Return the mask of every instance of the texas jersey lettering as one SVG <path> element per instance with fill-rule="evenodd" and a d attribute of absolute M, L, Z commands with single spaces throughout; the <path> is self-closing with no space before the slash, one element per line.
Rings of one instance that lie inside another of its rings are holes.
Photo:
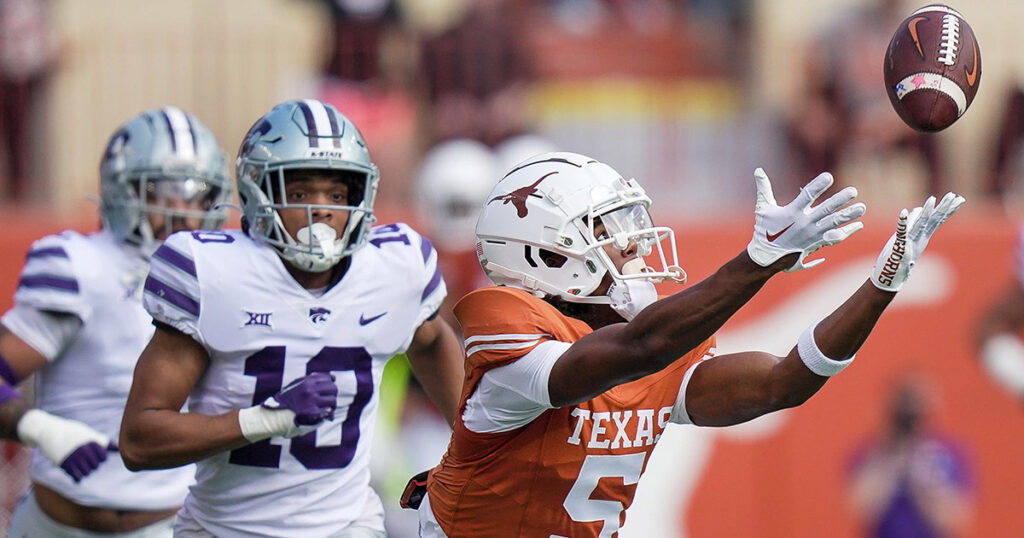
<path fill-rule="evenodd" d="M 459 416 L 447 454 L 429 476 L 427 502 L 434 518 L 448 537 L 509 536 L 535 536 L 610 537 L 622 526 L 625 509 L 631 504 L 637 483 L 649 457 L 669 422 L 688 422 L 677 403 L 683 379 L 690 366 L 713 354 L 714 336 L 664 370 L 610 390 L 584 403 L 546 410 L 527 425 L 507 431 L 479 433 L 470 430 Z M 562 315 L 554 307 L 527 292 L 513 288 L 491 287 L 468 294 L 455 308 L 466 337 L 467 377 L 462 396 L 460 415 L 486 371 L 515 362 L 545 341 L 574 342 L 593 331 L 584 322 Z"/>

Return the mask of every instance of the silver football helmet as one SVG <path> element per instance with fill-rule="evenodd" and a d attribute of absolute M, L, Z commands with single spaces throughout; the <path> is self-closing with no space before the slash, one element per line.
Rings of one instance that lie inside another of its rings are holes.
<path fill-rule="evenodd" d="M 175 224 L 185 219 L 199 220 L 201 229 L 217 229 L 223 224 L 227 216 L 226 204 L 231 195 L 226 156 L 211 131 L 194 116 L 176 107 L 171 106 L 146 111 L 128 120 L 111 136 L 100 164 L 101 219 L 104 227 L 121 240 L 139 245 L 149 255 L 159 246 L 161 233 L 164 237 L 173 231 Z M 153 230 L 154 215 L 164 215 L 163 229 Z"/>
<path fill-rule="evenodd" d="M 658 283 L 666 279 L 685 281 L 685 273 L 678 264 L 674 234 L 670 228 L 654 226 L 648 211 L 651 201 L 642 187 L 633 179 L 625 179 L 609 166 L 582 155 L 562 152 L 538 155 L 521 163 L 496 184 L 480 215 L 476 229 L 478 259 L 493 283 L 524 289 L 538 296 L 552 295 L 576 303 L 610 303 L 608 296 L 591 296 L 608 274 L 615 281 L 643 279 Z M 636 257 L 619 270 L 605 251 L 606 244 L 625 251 L 632 244 L 636 246 Z M 594 232 L 596 222 L 604 223 L 605 231 L 599 238 Z"/>
<path fill-rule="evenodd" d="M 274 246 L 282 258 L 296 268 L 312 272 L 321 272 L 329 269 L 364 245 L 369 231 L 374 221 L 373 206 L 379 179 L 378 167 L 371 161 L 364 139 L 354 124 L 331 105 L 314 99 L 282 102 L 257 121 L 249 131 L 240 148 L 236 164 L 239 193 L 243 208 L 243 227 L 250 236 Z M 349 205 L 326 205 L 290 204 L 282 197 L 285 190 L 285 171 L 293 169 L 315 169 L 343 171 L 356 180 L 351 184 Z M 349 212 L 348 224 L 339 238 L 324 236 L 314 225 L 312 212 L 315 207 Z M 306 209 L 308 221 L 306 232 L 295 238 L 284 228 L 278 209 Z"/>
<path fill-rule="evenodd" d="M 420 208 L 430 227 L 431 238 L 439 247 L 451 250 L 472 250 L 475 244 L 475 227 L 480 209 L 502 172 L 494 154 L 484 143 L 469 139 L 457 139 L 440 143 L 426 154 L 418 171 L 416 187 Z"/>

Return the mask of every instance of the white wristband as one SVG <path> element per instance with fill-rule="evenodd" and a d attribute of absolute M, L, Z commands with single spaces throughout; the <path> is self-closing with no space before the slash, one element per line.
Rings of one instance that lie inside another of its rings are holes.
<path fill-rule="evenodd" d="M 243 436 L 252 443 L 276 436 L 288 437 L 293 431 L 298 432 L 298 427 L 294 424 L 295 413 L 288 409 L 268 409 L 256 404 L 256 406 L 240 409 L 238 413 L 239 425 Z"/>
<path fill-rule="evenodd" d="M 94 441 L 105 449 L 110 442 L 109 437 L 81 422 L 60 417 L 39 409 L 29 409 L 19 420 L 16 428 L 18 439 L 25 445 L 37 448 L 52 462 L 56 465 L 60 465 L 68 456 L 78 448 Z"/>
<path fill-rule="evenodd" d="M 830 377 L 840 372 L 850 365 L 854 359 L 855 355 L 843 360 L 836 360 L 826 357 L 817 346 L 814 340 L 814 330 L 819 322 L 815 322 L 802 333 L 798 339 L 797 346 L 798 354 L 805 365 L 814 373 L 820 376 L 826 377 Z"/>

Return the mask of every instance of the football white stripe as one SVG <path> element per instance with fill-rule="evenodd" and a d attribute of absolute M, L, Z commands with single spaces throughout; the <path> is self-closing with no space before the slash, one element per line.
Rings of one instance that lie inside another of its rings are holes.
<path fill-rule="evenodd" d="M 317 144 L 318 148 L 331 147 L 331 137 L 335 135 L 331 126 L 326 107 L 320 101 L 313 99 L 306 99 L 305 102 L 312 113 L 318 135 Z"/>
<path fill-rule="evenodd" d="M 478 335 L 465 339 L 464 344 L 467 348 L 468 347 L 477 342 L 489 342 L 513 340 L 535 340 L 549 335 L 545 333 L 532 333 L 530 334 L 506 334 L 484 335 Z"/>
<path fill-rule="evenodd" d="M 467 357 L 479 351 L 496 350 L 504 350 L 525 349 L 533 346 L 539 343 L 540 339 L 536 339 L 524 342 L 493 344 L 480 344 L 476 345 L 471 348 L 467 347 L 466 354 Z"/>
<path fill-rule="evenodd" d="M 963 20 L 965 19 L 960 13 L 953 9 L 949 7 L 942 5 L 931 5 L 919 9 L 910 16 L 916 15 L 927 12 L 941 12 L 951 14 L 956 16 Z"/>
<path fill-rule="evenodd" d="M 967 99 L 965 93 L 953 80 L 935 73 L 915 73 L 904 78 L 894 88 L 897 98 L 901 100 L 907 95 L 915 91 L 926 89 L 932 89 L 943 93 L 950 97 L 956 105 L 958 110 L 958 118 L 965 112 L 967 105 Z"/>

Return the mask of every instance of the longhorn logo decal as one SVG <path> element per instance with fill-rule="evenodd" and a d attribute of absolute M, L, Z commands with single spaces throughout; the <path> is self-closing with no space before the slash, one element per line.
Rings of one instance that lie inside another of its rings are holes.
<path fill-rule="evenodd" d="M 493 202 L 500 201 L 504 204 L 512 204 L 516 209 L 518 218 L 525 218 L 529 212 L 526 203 L 529 196 L 541 197 L 535 193 L 538 191 L 537 186 L 544 180 L 550 176 L 558 173 L 557 171 L 548 173 L 540 178 L 532 184 L 515 190 L 509 193 L 495 197 L 488 201 L 488 205 Z"/>

